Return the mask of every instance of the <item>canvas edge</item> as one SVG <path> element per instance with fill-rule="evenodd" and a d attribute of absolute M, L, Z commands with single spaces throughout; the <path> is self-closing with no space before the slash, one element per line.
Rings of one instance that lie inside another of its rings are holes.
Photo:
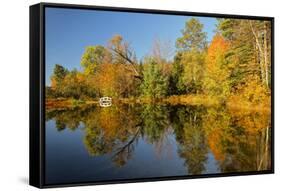
<path fill-rule="evenodd" d="M 29 147 L 30 149 L 29 172 L 29 184 L 39 188 L 48 188 L 63 187 L 78 186 L 101 185 L 109 184 L 130 183 L 151 182 L 156 181 L 179 180 L 202 178 L 212 178 L 227 177 L 251 175 L 255 175 L 274 174 L 274 17 L 262 16 L 240 15 L 209 13 L 179 11 L 163 10 L 117 7 L 102 6 L 84 5 L 69 4 L 50 3 L 41 3 L 30 6 L 30 141 Z M 241 172 L 230 173 L 210 174 L 198 175 L 176 176 L 167 177 L 147 178 L 120 180 L 115 180 L 92 182 L 88 182 L 60 184 L 45 184 L 45 168 L 45 140 L 44 107 L 45 63 L 45 15 L 44 11 L 46 7 L 62 8 L 79 9 L 98 10 L 122 12 L 147 13 L 173 15 L 182 15 L 206 17 L 229 18 L 261 20 L 267 20 L 271 22 L 271 37 L 272 49 L 271 53 L 272 61 L 271 67 L 272 73 L 272 77 L 271 81 L 272 85 L 271 103 L 272 111 L 271 113 L 272 123 L 271 134 L 272 132 L 271 153 L 271 159 L 272 165 L 270 170 L 261 171 Z M 32 29 L 36 31 L 36 35 L 40 36 L 35 38 L 31 33 Z M 36 19 L 31 14 L 31 12 L 36 12 L 39 11 Z M 35 111 L 38 111 L 39 115 L 39 119 L 38 119 Z M 34 47 L 35 43 L 39 48 L 39 50 Z M 40 75 L 39 76 L 35 74 L 36 72 Z M 37 24 L 40 26 L 33 26 Z M 40 127 L 38 131 L 38 126 Z"/>

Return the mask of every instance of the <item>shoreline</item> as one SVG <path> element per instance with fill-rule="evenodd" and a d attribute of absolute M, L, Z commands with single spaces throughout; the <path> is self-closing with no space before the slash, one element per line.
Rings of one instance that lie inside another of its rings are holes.
<path fill-rule="evenodd" d="M 240 110 L 252 112 L 257 112 L 268 113 L 271 109 L 270 105 L 261 104 L 257 105 L 249 102 L 241 103 L 235 103 L 227 101 L 223 104 L 217 100 L 203 95 L 189 96 L 173 96 L 162 98 L 153 99 L 149 98 L 113 98 L 113 104 L 128 104 L 132 105 L 137 104 L 143 104 L 172 105 L 172 106 L 179 105 L 201 106 L 210 107 L 219 107 L 223 106 L 235 111 L 240 111 Z M 64 98 L 58 98 L 56 99 L 46 99 L 45 104 L 46 110 L 57 109 L 65 109 L 72 108 L 89 106 L 94 105 L 99 106 L 99 102 L 97 99 L 85 100 L 80 100 Z"/>

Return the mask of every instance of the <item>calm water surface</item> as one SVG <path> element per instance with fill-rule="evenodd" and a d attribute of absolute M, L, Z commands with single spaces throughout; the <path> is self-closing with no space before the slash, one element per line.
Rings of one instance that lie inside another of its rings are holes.
<path fill-rule="evenodd" d="M 88 181 L 116 180 L 140 178 L 174 176 L 232 172 L 267 170 L 271 168 L 270 157 L 271 131 L 270 114 L 250 113 L 239 111 L 230 111 L 223 107 L 219 108 L 208 108 L 201 106 L 185 106 L 151 105 L 115 105 L 105 108 L 99 106 L 61 110 L 47 110 L 46 115 L 46 184 L 87 182 Z"/>

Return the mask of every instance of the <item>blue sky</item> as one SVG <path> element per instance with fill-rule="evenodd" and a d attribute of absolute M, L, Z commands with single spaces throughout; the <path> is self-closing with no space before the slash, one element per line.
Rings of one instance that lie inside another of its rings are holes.
<path fill-rule="evenodd" d="M 176 39 L 181 36 L 181 31 L 184 27 L 186 21 L 192 17 L 185 16 L 163 15 L 154 14 L 132 13 L 105 11 L 85 10 L 61 8 L 46 8 L 46 28 L 46 84 L 50 85 L 50 76 L 55 65 L 55 64 L 59 64 L 71 70 L 74 68 L 81 70 L 80 64 L 80 60 L 86 46 L 93 45 L 106 45 L 109 39 L 116 34 L 120 34 L 124 40 L 128 41 L 137 54 L 137 58 L 141 59 L 151 51 L 152 46 L 154 39 L 159 39 L 165 42 L 169 41 L 175 46 Z M 204 26 L 204 31 L 207 32 L 209 42 L 212 38 L 217 22 L 215 18 L 197 17 Z"/>

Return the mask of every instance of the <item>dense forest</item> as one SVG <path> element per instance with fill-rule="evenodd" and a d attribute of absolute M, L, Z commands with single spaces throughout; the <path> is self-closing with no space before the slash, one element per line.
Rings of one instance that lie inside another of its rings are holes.
<path fill-rule="evenodd" d="M 185 26 L 181 31 L 182 35 L 175 43 L 176 54 L 171 60 L 171 48 L 168 43 L 156 39 L 150 54 L 139 60 L 133 48 L 121 35 L 115 35 L 109 40 L 106 46 L 96 45 L 86 47 L 81 59 L 82 71 L 76 69 L 70 70 L 56 63 L 51 76 L 51 85 L 46 87 L 47 107 L 55 106 L 59 100 L 69 103 L 68 100 L 72 100 L 71 103 L 82 103 L 93 102 L 104 96 L 109 96 L 115 100 L 126 102 L 166 102 L 177 104 L 194 104 L 225 105 L 237 107 L 267 109 L 270 107 L 271 87 L 271 27 L 268 21 L 237 19 L 218 19 L 216 33 L 210 42 L 207 41 L 207 34 L 199 20 L 194 17 L 186 21 Z"/>

